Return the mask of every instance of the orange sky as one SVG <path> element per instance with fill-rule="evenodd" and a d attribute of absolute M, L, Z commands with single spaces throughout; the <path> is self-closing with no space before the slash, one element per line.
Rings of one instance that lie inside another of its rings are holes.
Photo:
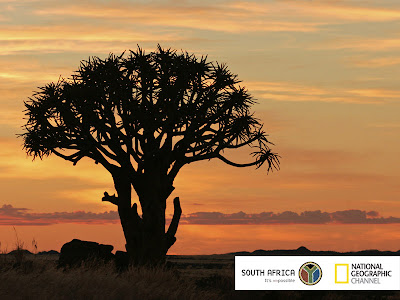
<path fill-rule="evenodd" d="M 0 242 L 12 249 L 14 238 L 13 226 L 29 246 L 33 237 L 37 240 L 40 250 L 59 249 L 61 245 L 75 237 L 114 244 L 119 250 L 124 246 L 122 231 L 112 214 L 101 214 L 115 209 L 113 205 L 100 201 L 104 191 L 114 193 L 111 177 L 99 166 L 88 160 L 83 160 L 75 167 L 55 156 L 33 162 L 22 150 L 22 140 L 16 138 L 23 124 L 23 103 L 37 88 L 62 76 L 67 77 L 78 67 L 80 61 L 94 55 L 104 58 L 110 51 L 118 54 L 139 45 L 148 51 L 154 51 L 157 44 L 202 55 L 207 53 L 210 60 L 226 63 L 259 102 L 254 107 L 255 114 L 264 124 L 276 151 L 281 155 L 281 170 L 267 175 L 265 169 L 230 167 L 219 161 L 202 162 L 184 167 L 175 182 L 176 189 L 168 201 L 167 214 L 171 214 L 172 198 L 180 196 L 184 215 L 178 231 L 178 240 L 170 253 L 186 254 L 217 253 L 259 249 L 296 248 L 303 245 L 315 250 L 358 250 L 369 248 L 399 250 L 400 202 L 399 178 L 400 124 L 399 118 L 400 36 L 396 29 L 400 24 L 400 4 L 390 0 L 360 2 L 348 0 L 336 1 L 171 1 L 70 1 L 63 3 L 30 0 L 14 1 L 0 0 Z M 238 161 L 247 162 L 249 151 L 245 150 L 229 154 Z M 321 213 L 302 217 L 301 212 L 317 212 Z M 241 211 L 247 214 L 241 219 L 234 214 Z M 269 211 L 273 216 L 259 214 Z"/>

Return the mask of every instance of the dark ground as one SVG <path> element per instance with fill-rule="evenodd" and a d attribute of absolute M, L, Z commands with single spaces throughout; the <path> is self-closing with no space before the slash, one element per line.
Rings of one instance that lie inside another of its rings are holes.
<path fill-rule="evenodd" d="M 270 251 L 258 250 L 251 253 L 243 252 L 219 255 L 168 255 L 166 267 L 156 269 L 133 268 L 123 273 L 116 272 L 113 264 L 101 265 L 89 263 L 79 268 L 65 271 L 56 268 L 58 258 L 58 254 L 51 253 L 33 254 L 25 253 L 19 256 L 14 253 L 0 256 L 0 299 L 131 299 L 233 299 L 333 299 L 400 299 L 400 291 L 234 291 L 234 256 L 239 255 L 400 255 L 400 252 L 381 252 L 373 250 L 354 253 L 312 252 L 303 247 L 296 250 L 278 250 Z M 15 260 L 20 260 L 18 265 Z"/>

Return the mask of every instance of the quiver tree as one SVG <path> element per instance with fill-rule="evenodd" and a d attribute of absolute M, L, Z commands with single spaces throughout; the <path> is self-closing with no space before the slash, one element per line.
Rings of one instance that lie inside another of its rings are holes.
<path fill-rule="evenodd" d="M 134 263 L 156 263 L 163 261 L 168 250 L 174 243 L 181 212 L 179 197 L 174 199 L 174 215 L 167 231 L 165 231 L 165 217 L 166 201 L 174 189 L 174 179 L 184 165 L 203 160 L 218 159 L 234 167 L 260 166 L 267 162 L 268 170 L 279 167 L 278 156 L 270 151 L 268 139 L 261 125 L 249 110 L 254 101 L 245 88 L 238 85 L 239 81 L 224 65 L 207 62 L 205 57 L 197 58 L 193 55 L 162 49 L 159 45 L 157 51 L 147 54 L 141 49 L 117 56 L 110 54 L 104 61 L 96 56 L 81 62 L 79 69 L 70 79 L 63 79 L 40 88 L 25 104 L 28 118 L 23 135 L 24 147 L 28 155 L 41 158 L 53 154 L 71 162 L 75 165 L 84 157 L 88 157 L 105 168 L 112 175 L 116 194 L 104 193 L 103 201 L 108 201 L 117 206 L 126 242 L 126 250 Z M 224 150 L 240 148 L 248 145 L 253 149 L 251 162 L 244 164 L 235 163 L 224 156 Z M 132 187 L 137 194 L 142 212 L 141 217 L 137 210 L 137 204 L 131 204 Z"/>

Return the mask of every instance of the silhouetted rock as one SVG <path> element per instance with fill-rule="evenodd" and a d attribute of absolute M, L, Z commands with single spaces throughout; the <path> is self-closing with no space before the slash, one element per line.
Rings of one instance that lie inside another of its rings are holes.
<path fill-rule="evenodd" d="M 30 254 L 30 255 L 34 254 L 28 250 L 24 249 L 19 249 L 21 250 L 13 250 L 7 254 L 13 255 L 17 255 L 19 254 L 26 255 Z"/>
<path fill-rule="evenodd" d="M 36 253 L 39 255 L 57 255 L 61 254 L 57 251 L 53 250 L 48 250 L 50 251 L 43 251 Z"/>
<path fill-rule="evenodd" d="M 104 262 L 110 261 L 115 256 L 110 252 L 114 249 L 112 245 L 105 245 L 94 242 L 84 241 L 76 239 L 63 245 L 60 252 L 59 263 L 59 267 L 74 266 L 79 266 L 83 261 L 90 260 L 96 260 Z"/>

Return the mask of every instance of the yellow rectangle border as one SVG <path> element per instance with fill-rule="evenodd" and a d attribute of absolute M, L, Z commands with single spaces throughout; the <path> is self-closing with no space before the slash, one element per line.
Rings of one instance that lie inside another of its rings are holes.
<path fill-rule="evenodd" d="M 349 264 L 335 264 L 335 283 L 340 284 L 344 284 L 349 283 Z M 347 270 L 347 281 L 337 281 L 337 267 L 339 266 L 345 266 Z"/>

